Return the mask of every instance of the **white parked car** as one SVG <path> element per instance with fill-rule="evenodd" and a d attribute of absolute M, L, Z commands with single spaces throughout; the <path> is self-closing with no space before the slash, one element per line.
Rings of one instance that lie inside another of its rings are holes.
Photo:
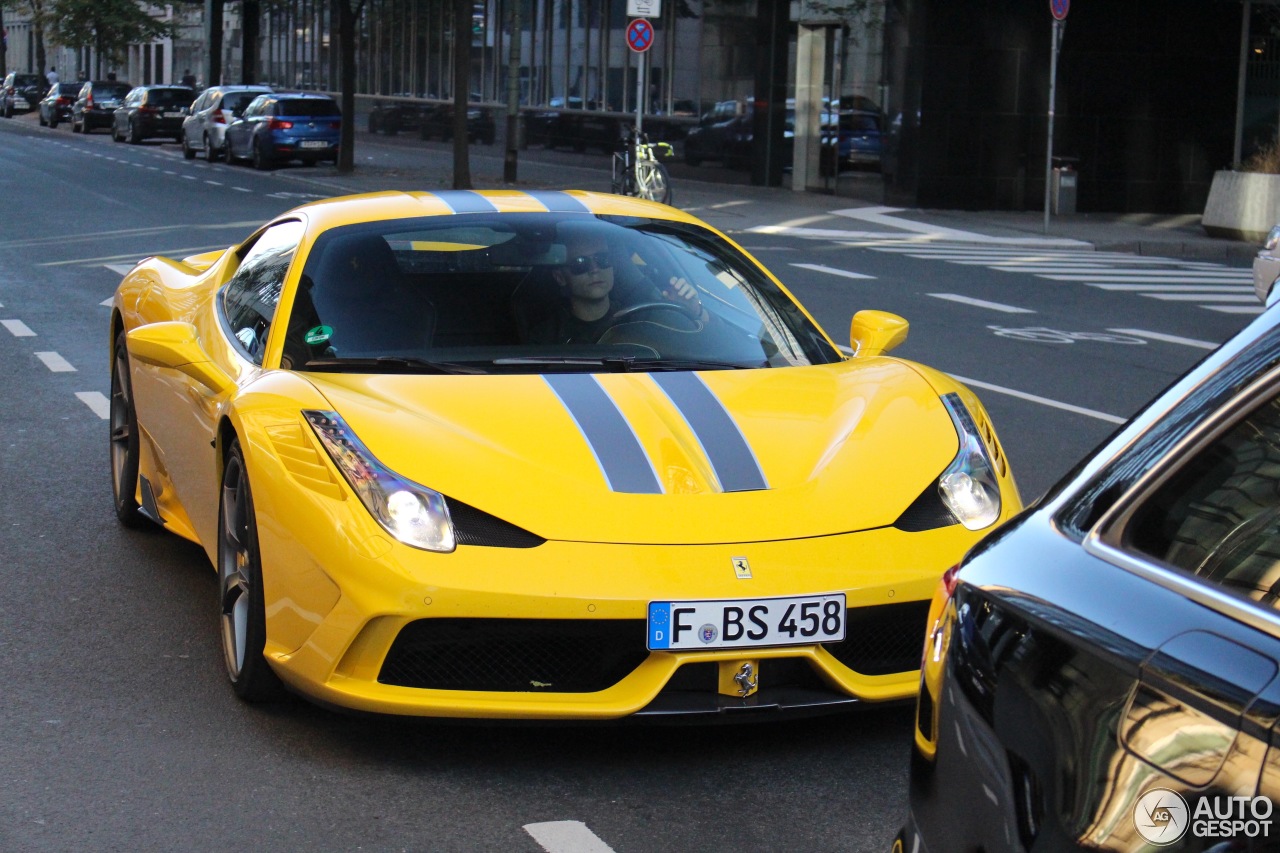
<path fill-rule="evenodd" d="M 222 154 L 225 130 L 259 94 L 272 92 L 271 87 L 260 85 L 225 85 L 211 87 L 203 91 L 192 105 L 191 114 L 184 120 L 180 139 L 184 156 L 188 159 L 193 159 L 201 151 L 209 162 L 215 162 Z"/>
<path fill-rule="evenodd" d="M 1255 290 L 1260 300 L 1268 304 L 1278 294 L 1273 294 L 1273 286 L 1280 274 L 1280 223 L 1272 228 L 1253 262 L 1253 278 Z"/>

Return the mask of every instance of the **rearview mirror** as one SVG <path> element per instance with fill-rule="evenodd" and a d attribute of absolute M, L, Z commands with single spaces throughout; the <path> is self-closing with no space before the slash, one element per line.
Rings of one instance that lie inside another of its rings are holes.
<path fill-rule="evenodd" d="M 854 357 L 865 358 L 876 356 L 889 351 L 906 340 L 909 327 L 908 321 L 898 315 L 878 310 L 864 310 L 856 313 L 852 319 L 850 337 Z"/>

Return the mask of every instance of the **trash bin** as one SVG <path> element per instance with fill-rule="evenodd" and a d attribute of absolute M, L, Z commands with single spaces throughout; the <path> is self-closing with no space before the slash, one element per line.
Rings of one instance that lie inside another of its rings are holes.
<path fill-rule="evenodd" d="M 1052 211 L 1054 215 L 1074 214 L 1076 210 L 1078 173 L 1070 166 L 1052 168 L 1051 203 Z"/>

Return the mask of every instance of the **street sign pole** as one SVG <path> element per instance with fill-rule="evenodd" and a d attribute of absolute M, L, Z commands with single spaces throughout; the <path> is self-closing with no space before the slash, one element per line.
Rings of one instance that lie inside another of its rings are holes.
<path fill-rule="evenodd" d="M 1052 37 L 1050 83 L 1048 97 L 1047 141 L 1044 204 L 1044 233 L 1048 235 L 1050 224 L 1050 210 L 1053 172 L 1052 168 L 1053 154 L 1057 64 L 1063 29 L 1069 8 L 1069 0 L 1050 0 L 1050 7 L 1053 18 Z"/>
<path fill-rule="evenodd" d="M 635 131 L 638 139 L 642 131 L 646 86 L 648 51 L 636 53 L 637 63 L 637 82 L 636 105 Z"/>
<path fill-rule="evenodd" d="M 639 17 L 631 21 L 627 28 L 626 34 L 627 42 L 637 61 L 637 82 L 635 131 L 638 138 L 642 130 L 643 115 L 647 98 L 647 86 L 648 52 L 653 43 L 655 35 L 653 27 L 647 17 Z M 631 0 L 629 11 L 634 7 L 647 14 L 656 14 L 658 9 L 657 0 L 640 5 L 640 0 Z"/>

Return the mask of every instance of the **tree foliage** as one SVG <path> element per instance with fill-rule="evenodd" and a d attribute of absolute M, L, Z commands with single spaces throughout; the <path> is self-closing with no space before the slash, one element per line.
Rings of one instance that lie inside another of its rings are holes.
<path fill-rule="evenodd" d="M 128 46 L 174 35 L 174 26 L 170 23 L 153 17 L 135 0 L 45 0 L 49 8 L 47 31 L 59 44 L 78 49 L 92 47 L 100 56 L 122 61 Z"/>

